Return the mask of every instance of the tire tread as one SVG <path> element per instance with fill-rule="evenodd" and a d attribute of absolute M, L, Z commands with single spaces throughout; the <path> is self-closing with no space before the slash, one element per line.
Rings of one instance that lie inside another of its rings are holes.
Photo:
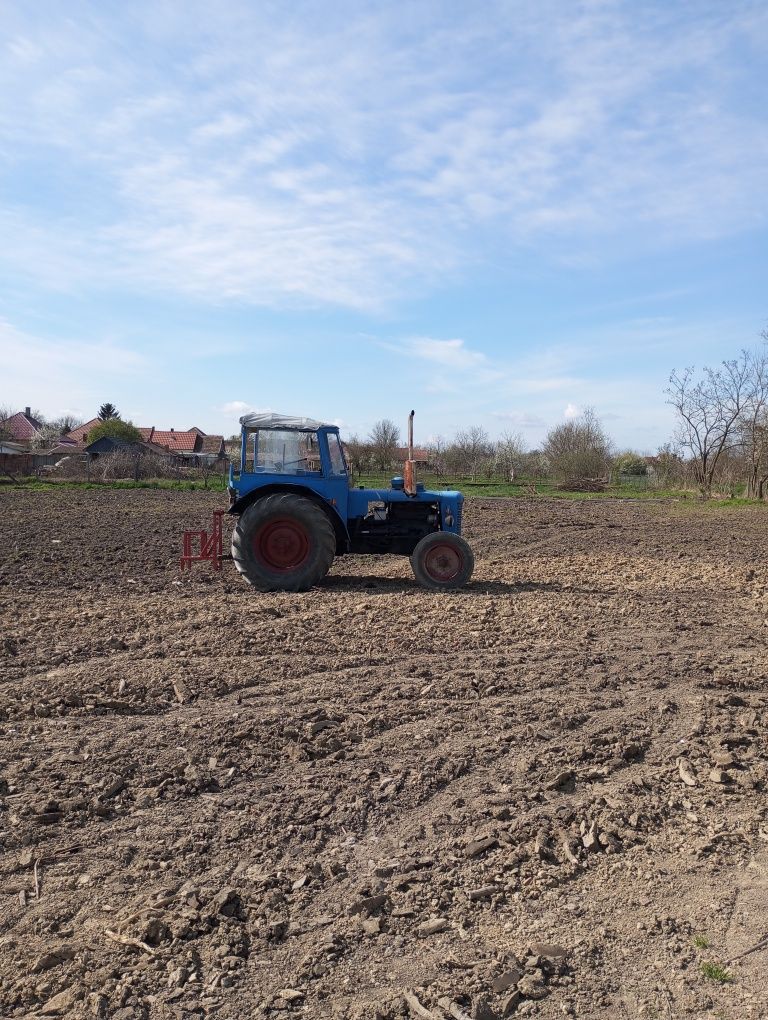
<path fill-rule="evenodd" d="M 239 518 L 233 531 L 231 548 L 233 560 L 238 571 L 248 584 L 260 591 L 279 591 L 296 592 L 306 590 L 318 583 L 327 573 L 336 554 L 336 539 L 333 527 L 324 511 L 308 498 L 292 493 L 273 493 L 257 500 L 249 506 Z M 255 527 L 264 522 L 271 516 L 298 516 L 308 530 L 315 548 L 311 563 L 285 576 L 270 575 L 257 561 L 251 552 L 251 536 Z"/>

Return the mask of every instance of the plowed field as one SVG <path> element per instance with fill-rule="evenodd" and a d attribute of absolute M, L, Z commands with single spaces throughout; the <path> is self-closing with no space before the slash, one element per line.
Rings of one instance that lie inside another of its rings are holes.
<path fill-rule="evenodd" d="M 2 492 L 0 506 L 0 1015 L 128 1018 L 261 1017 L 355 1018 L 648 1017 L 768 1017 L 768 948 L 736 958 L 768 935 L 768 513 L 757 509 L 683 509 L 677 505 L 525 500 L 469 501 L 465 533 L 477 556 L 476 576 L 461 593 L 435 595 L 417 588 L 405 558 L 342 558 L 321 588 L 302 595 L 258 595 L 226 564 L 221 576 L 204 566 L 182 579 L 177 566 L 181 529 L 204 524 L 219 495 L 156 491 Z"/>

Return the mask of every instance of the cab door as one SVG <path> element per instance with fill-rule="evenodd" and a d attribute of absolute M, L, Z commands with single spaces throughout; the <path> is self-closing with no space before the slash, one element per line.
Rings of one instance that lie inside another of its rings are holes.
<path fill-rule="evenodd" d="M 348 516 L 349 476 L 338 432 L 321 430 L 319 435 L 320 441 L 320 450 L 324 483 L 328 500 L 335 508 L 346 526 Z"/>

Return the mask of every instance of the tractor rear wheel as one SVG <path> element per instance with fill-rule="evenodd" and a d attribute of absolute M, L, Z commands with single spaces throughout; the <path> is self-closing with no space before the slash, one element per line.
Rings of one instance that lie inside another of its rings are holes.
<path fill-rule="evenodd" d="M 316 584 L 327 574 L 336 553 L 336 538 L 332 524 L 322 509 L 309 499 L 290 493 L 276 493 L 259 499 L 245 510 L 234 528 L 232 540 L 232 556 L 237 569 L 249 584 L 261 591 L 304 591 Z"/>
<path fill-rule="evenodd" d="M 422 538 L 416 546 L 410 560 L 415 577 L 420 584 L 432 590 L 448 590 L 462 587 L 470 578 L 474 568 L 474 556 L 468 543 L 461 537 L 449 532 L 434 532 Z"/>

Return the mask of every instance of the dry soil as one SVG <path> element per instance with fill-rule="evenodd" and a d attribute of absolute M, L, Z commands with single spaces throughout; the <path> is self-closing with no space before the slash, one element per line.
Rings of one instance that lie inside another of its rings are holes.
<path fill-rule="evenodd" d="M 465 591 L 440 595 L 418 589 L 405 559 L 362 557 L 340 559 L 322 587 L 300 596 L 252 592 L 228 562 L 219 576 L 205 566 L 179 576 L 180 530 L 202 524 L 221 497 L 206 493 L 4 490 L 0 500 L 0 1015 L 132 1018 L 305 1018 L 708 1017 L 735 1020 L 768 1016 L 768 948 L 734 959 L 768 937 L 768 513 L 758 509 L 684 509 L 679 505 L 527 500 L 469 501 L 465 533 L 477 553 L 476 574 Z"/>

